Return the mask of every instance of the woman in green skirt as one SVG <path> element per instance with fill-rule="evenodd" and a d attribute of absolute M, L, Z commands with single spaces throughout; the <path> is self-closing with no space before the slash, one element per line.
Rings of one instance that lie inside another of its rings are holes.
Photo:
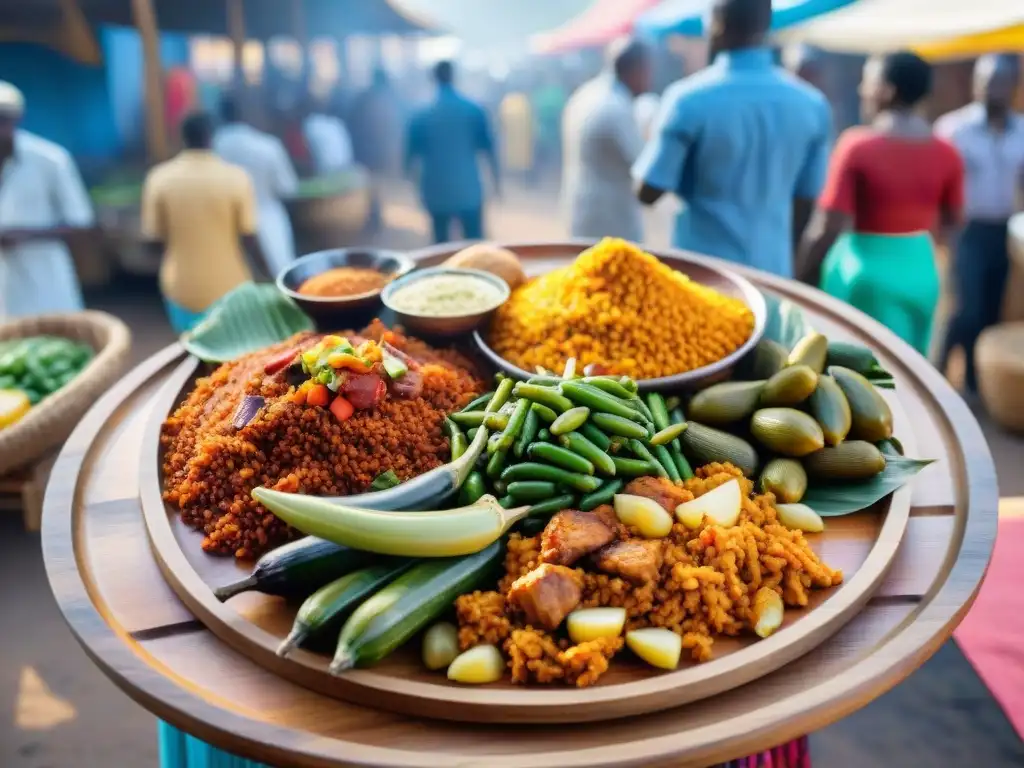
<path fill-rule="evenodd" d="M 931 89 L 931 66 L 913 53 L 903 52 L 867 61 L 860 89 L 863 109 L 869 124 L 848 129 L 840 136 L 830 162 L 828 177 L 815 214 L 798 251 L 796 276 L 874 317 L 926 356 L 929 350 L 933 317 L 940 291 L 932 231 L 957 224 L 963 198 L 963 164 L 954 146 L 934 136 L 929 124 L 917 109 Z"/>

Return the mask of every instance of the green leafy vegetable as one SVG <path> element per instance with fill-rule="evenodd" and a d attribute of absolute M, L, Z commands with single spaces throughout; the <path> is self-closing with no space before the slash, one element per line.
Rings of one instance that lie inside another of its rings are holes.
<path fill-rule="evenodd" d="M 764 293 L 767 309 L 767 317 L 765 337 L 779 343 L 788 350 L 792 349 L 801 338 L 814 330 L 802 309 L 792 302 L 769 293 Z M 895 384 L 891 373 L 883 368 L 873 353 L 866 347 L 855 343 L 839 341 L 829 341 L 828 365 L 840 365 L 856 371 L 870 380 L 877 387 L 887 389 L 895 389 Z"/>
<path fill-rule="evenodd" d="M 847 515 L 867 508 L 904 485 L 934 460 L 913 459 L 900 456 L 886 455 L 886 468 L 879 475 L 866 481 L 813 485 L 809 487 L 802 501 L 824 517 Z"/>
<path fill-rule="evenodd" d="M 189 352 L 205 362 L 216 363 L 226 362 L 282 341 L 297 333 L 314 329 L 314 322 L 292 300 L 280 292 L 275 285 L 265 284 L 245 283 L 224 296 L 214 304 L 206 318 L 190 332 L 182 336 L 182 343 Z"/>
<path fill-rule="evenodd" d="M 375 478 L 371 484 L 370 490 L 375 491 L 380 491 L 392 488 L 400 484 L 400 480 L 393 470 L 388 470 Z"/>

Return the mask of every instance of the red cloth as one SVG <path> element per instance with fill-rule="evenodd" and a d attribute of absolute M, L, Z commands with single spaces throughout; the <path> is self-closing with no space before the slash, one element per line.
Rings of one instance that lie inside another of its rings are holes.
<path fill-rule="evenodd" d="M 965 619 L 955 632 L 955 638 L 961 649 L 1000 705 L 1019 735 L 1024 739 L 1024 591 L 1021 587 L 1024 582 L 1024 517 L 1000 518 L 994 552 L 984 583 L 974 604 Z"/>
<path fill-rule="evenodd" d="M 165 92 L 165 119 L 172 130 L 177 130 L 186 115 L 193 109 L 196 102 L 196 84 L 194 76 L 185 68 L 176 68 L 169 71 L 166 77 Z"/>
<path fill-rule="evenodd" d="M 903 234 L 934 229 L 943 209 L 958 215 L 963 205 L 963 163 L 956 149 L 943 139 L 917 140 L 898 138 L 878 133 L 870 128 L 854 128 L 843 132 L 831 157 L 827 181 L 818 205 L 825 210 L 841 212 L 853 217 L 855 232 L 881 234 Z"/>

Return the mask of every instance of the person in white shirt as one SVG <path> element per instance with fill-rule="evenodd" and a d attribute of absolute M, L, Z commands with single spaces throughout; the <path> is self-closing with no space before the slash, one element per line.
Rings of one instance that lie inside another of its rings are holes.
<path fill-rule="evenodd" d="M 647 142 L 651 136 L 655 121 L 658 115 L 660 108 L 660 99 L 658 95 L 653 93 L 644 93 L 637 97 L 634 103 L 634 112 L 643 142 Z"/>
<path fill-rule="evenodd" d="M 650 52 L 646 45 L 637 41 L 623 41 L 610 48 L 609 65 L 606 71 L 579 88 L 568 101 L 563 118 L 563 199 L 568 211 L 570 230 L 573 237 L 594 238 L 613 236 L 640 242 L 643 236 L 641 207 L 634 194 L 631 167 L 642 151 L 643 143 L 633 106 L 633 98 L 648 91 L 651 77 Z"/>
<path fill-rule="evenodd" d="M 313 163 L 315 172 L 319 175 L 331 174 L 348 168 L 354 163 L 354 154 L 350 135 L 343 121 L 339 118 L 330 114 L 327 108 L 314 104 L 308 111 L 303 123 L 303 132 Z"/>
<path fill-rule="evenodd" d="M 221 103 L 221 118 L 224 124 L 216 131 L 212 149 L 222 159 L 247 171 L 252 181 L 258 208 L 258 238 L 269 268 L 275 277 L 295 260 L 295 250 L 292 226 L 282 199 L 294 196 L 299 182 L 294 168 L 282 141 L 241 121 L 237 104 L 233 97 L 225 96 Z"/>
<path fill-rule="evenodd" d="M 941 370 L 945 370 L 951 350 L 962 346 L 966 358 L 965 387 L 970 392 L 976 391 L 977 385 L 973 350 L 982 331 L 1000 321 L 1004 293 L 1009 271 L 1008 220 L 1017 211 L 1024 180 L 1024 116 L 1011 111 L 1020 78 L 1019 59 L 1006 55 L 989 55 L 977 60 L 974 80 L 975 102 L 942 117 L 935 123 L 935 133 L 951 142 L 960 152 L 965 167 L 964 226 L 957 239 L 951 272 L 951 281 L 956 297 L 956 307 L 951 317 L 940 355 Z"/>
<path fill-rule="evenodd" d="M 17 127 L 24 112 L 24 97 L 14 85 L 0 81 L 0 251 L 0 316 L 15 317 L 81 311 L 85 306 L 67 241 L 94 228 L 94 215 L 89 197 L 74 161 L 66 149 Z"/>

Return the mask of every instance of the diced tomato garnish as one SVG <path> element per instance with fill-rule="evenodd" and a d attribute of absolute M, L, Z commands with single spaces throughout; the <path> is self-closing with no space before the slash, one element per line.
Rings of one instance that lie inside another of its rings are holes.
<path fill-rule="evenodd" d="M 264 373 L 267 375 L 272 375 L 282 370 L 291 364 L 296 357 L 297 353 L 296 349 L 290 349 L 267 362 L 264 367 Z"/>
<path fill-rule="evenodd" d="M 356 409 L 370 409 L 374 407 L 386 396 L 387 390 L 386 384 L 381 376 L 375 373 L 350 375 L 346 381 L 343 390 L 345 395 Z"/>
<path fill-rule="evenodd" d="M 353 405 L 343 397 L 337 396 L 330 404 L 329 409 L 338 420 L 343 422 L 351 418 L 355 410 Z"/>
<path fill-rule="evenodd" d="M 327 407 L 330 401 L 331 394 L 329 389 L 324 384 L 315 384 L 309 391 L 306 398 L 306 404 L 310 406 L 321 407 Z"/>

